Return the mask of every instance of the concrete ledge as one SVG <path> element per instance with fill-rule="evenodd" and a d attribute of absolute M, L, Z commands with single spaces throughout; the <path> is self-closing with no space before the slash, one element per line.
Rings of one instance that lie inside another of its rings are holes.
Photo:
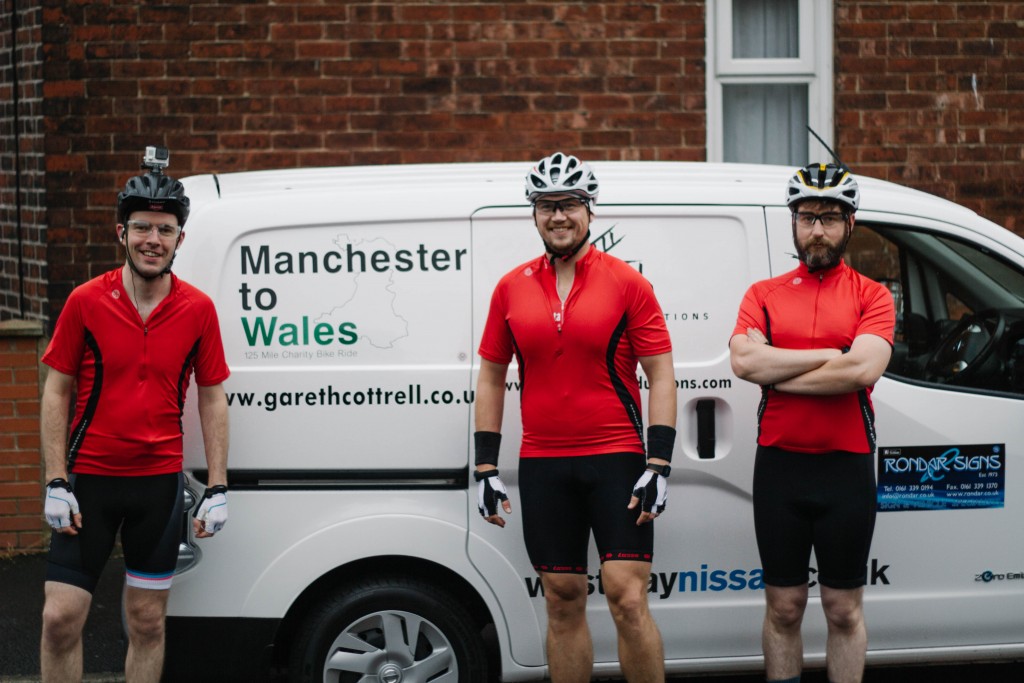
<path fill-rule="evenodd" d="M 38 337 L 42 336 L 43 330 L 42 322 L 37 320 L 18 320 L 12 319 L 10 320 L 0 321 L 0 337 Z"/>

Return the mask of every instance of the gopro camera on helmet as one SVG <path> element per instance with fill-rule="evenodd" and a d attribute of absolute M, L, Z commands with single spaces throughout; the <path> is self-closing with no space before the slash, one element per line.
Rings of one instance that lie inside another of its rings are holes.
<path fill-rule="evenodd" d="M 142 168 L 148 168 L 153 174 L 160 174 L 169 164 L 169 151 L 167 147 L 151 146 L 146 146 Z"/>

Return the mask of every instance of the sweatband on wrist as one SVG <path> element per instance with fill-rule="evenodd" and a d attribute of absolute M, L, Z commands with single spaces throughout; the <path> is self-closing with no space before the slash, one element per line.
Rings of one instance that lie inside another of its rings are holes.
<path fill-rule="evenodd" d="M 475 451 L 475 465 L 488 464 L 497 467 L 501 438 L 501 434 L 497 432 L 483 431 L 478 431 L 474 433 Z"/>
<path fill-rule="evenodd" d="M 676 437 L 676 430 L 672 427 L 664 425 L 649 425 L 647 432 L 647 442 L 648 458 L 659 458 L 671 463 L 674 442 Z"/>

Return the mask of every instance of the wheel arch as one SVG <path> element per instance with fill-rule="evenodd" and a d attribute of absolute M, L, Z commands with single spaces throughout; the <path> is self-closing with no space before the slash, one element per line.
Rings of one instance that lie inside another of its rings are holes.
<path fill-rule="evenodd" d="M 278 628 L 274 644 L 274 662 L 276 666 L 286 666 L 292 647 L 294 638 L 302 622 L 317 603 L 333 592 L 347 585 L 353 585 L 363 579 L 390 576 L 410 578 L 426 582 L 458 602 L 467 610 L 474 620 L 474 627 L 483 631 L 493 626 L 494 620 L 483 598 L 472 584 L 452 569 L 436 562 L 417 557 L 398 555 L 383 555 L 358 559 L 330 570 L 308 586 L 299 594 L 287 611 Z M 493 638 L 487 638 L 489 659 L 497 666 L 500 662 L 497 640 Z"/>

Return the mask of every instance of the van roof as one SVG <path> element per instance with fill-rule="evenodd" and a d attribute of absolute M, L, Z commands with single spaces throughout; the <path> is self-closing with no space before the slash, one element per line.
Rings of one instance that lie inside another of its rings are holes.
<path fill-rule="evenodd" d="M 523 184 L 530 162 L 385 165 L 274 170 L 193 176 L 182 180 L 195 209 L 207 202 L 279 198 L 281 194 L 295 194 L 294 201 L 322 200 L 327 192 L 341 200 L 346 196 L 366 199 L 377 195 L 402 198 L 406 209 L 422 200 L 436 206 L 442 196 L 446 214 L 464 216 L 483 206 L 526 206 Z M 784 206 L 786 183 L 796 169 L 785 166 L 689 162 L 596 161 L 591 164 L 602 186 L 598 204 L 663 204 Z M 861 210 L 935 217 L 940 220 L 977 221 L 975 212 L 946 200 L 889 182 L 857 175 L 862 194 Z"/>

